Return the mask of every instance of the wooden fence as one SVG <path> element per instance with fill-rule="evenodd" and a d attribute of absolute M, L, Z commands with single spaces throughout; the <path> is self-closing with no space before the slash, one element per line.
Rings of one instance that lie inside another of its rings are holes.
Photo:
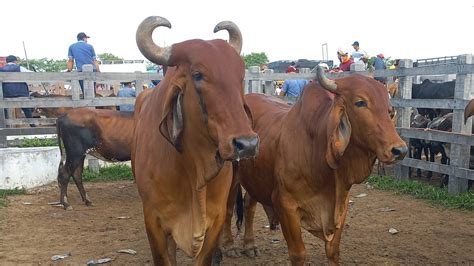
<path fill-rule="evenodd" d="M 450 155 L 451 165 L 444 165 L 433 162 L 428 162 L 407 157 L 395 167 L 395 175 L 399 180 L 408 179 L 408 168 L 413 167 L 450 175 L 448 189 L 452 193 L 466 192 L 468 180 L 474 180 L 474 171 L 469 169 L 470 146 L 474 146 L 474 138 L 471 134 L 472 122 L 470 118 L 464 125 L 463 111 L 468 102 L 474 96 L 474 83 L 473 79 L 474 67 L 472 55 L 459 55 L 456 64 L 435 65 L 413 68 L 413 60 L 400 60 L 399 68 L 395 70 L 378 70 L 373 73 L 376 77 L 399 77 L 399 87 L 398 96 L 392 99 L 392 105 L 397 108 L 398 115 L 397 128 L 400 135 L 408 142 L 410 138 L 414 138 L 451 143 Z M 55 127 L 17 128 L 6 128 L 11 125 L 47 122 L 52 121 L 43 119 L 5 119 L 2 108 L 39 107 L 84 107 L 105 106 L 134 103 L 135 98 L 120 98 L 116 97 L 96 98 L 94 94 L 93 82 L 117 82 L 135 80 L 137 93 L 141 93 L 142 85 L 152 80 L 162 79 L 161 75 L 154 73 L 95 73 L 90 69 L 84 72 L 56 73 L 0 73 L 0 147 L 7 147 L 7 136 L 24 135 L 55 134 Z M 2 93 L 2 82 L 25 82 L 30 83 L 53 82 L 63 82 L 72 86 L 72 94 L 70 98 L 59 99 L 49 98 L 12 98 L 4 99 Z M 417 76 L 436 75 L 447 75 L 456 74 L 455 99 L 441 99 L 435 100 L 411 99 L 412 80 Z M 420 108 L 454 109 L 452 133 L 434 130 L 423 130 L 409 128 L 411 107 Z M 308 69 L 304 69 L 298 74 L 276 74 L 269 70 L 261 72 L 258 67 L 250 67 L 246 73 L 245 82 L 245 93 L 257 92 L 274 95 L 274 85 L 276 80 L 295 79 L 312 79 L 316 76 Z M 356 73 L 367 75 L 364 69 L 359 69 L 360 65 L 353 64 L 350 72 L 334 73 L 329 74 L 329 78 L 340 78 Z M 84 97 L 80 98 L 80 89 L 78 80 L 84 80 Z M 295 101 L 288 98 L 287 101 Z"/>

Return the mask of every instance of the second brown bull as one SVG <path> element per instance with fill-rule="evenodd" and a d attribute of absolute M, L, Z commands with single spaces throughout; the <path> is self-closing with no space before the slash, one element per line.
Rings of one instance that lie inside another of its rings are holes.
<path fill-rule="evenodd" d="M 303 265 L 306 259 L 306 251 L 302 236 L 301 228 L 306 228 L 309 232 L 325 241 L 326 255 L 331 265 L 339 263 L 339 247 L 348 206 L 351 185 L 363 182 L 370 174 L 376 159 L 384 163 L 392 163 L 403 158 L 407 151 L 407 146 L 395 130 L 391 117 L 393 110 L 389 102 L 387 91 L 382 84 L 370 78 L 359 75 L 351 76 L 334 81 L 326 78 L 321 68 L 317 68 L 318 81 L 307 85 L 300 100 L 292 107 L 274 97 L 258 94 L 248 94 L 245 98 L 253 117 L 254 130 L 258 133 L 261 141 L 259 155 L 254 159 L 240 162 L 237 173 L 242 185 L 253 199 L 265 205 L 273 206 L 288 246 L 289 256 L 293 265 Z M 244 241 L 247 248 L 255 248 L 252 224 L 246 222 Z M 229 230 L 224 230 L 223 242 L 232 237 Z M 252 220 L 254 211 L 249 210 L 245 218 Z M 226 229 L 230 226 L 229 214 L 226 224 Z"/>

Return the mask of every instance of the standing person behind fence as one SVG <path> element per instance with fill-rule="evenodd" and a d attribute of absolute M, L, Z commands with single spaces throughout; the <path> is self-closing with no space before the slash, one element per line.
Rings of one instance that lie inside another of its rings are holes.
<path fill-rule="evenodd" d="M 287 73 L 297 72 L 296 64 L 293 60 L 287 68 L 285 72 L 286 73 Z"/>
<path fill-rule="evenodd" d="M 30 97 L 29 90 L 27 83 L 23 82 L 4 82 L 3 85 L 3 94 L 4 98 L 25 97 Z M 6 65 L 0 68 L 0 72 L 33 72 L 17 64 L 17 57 L 13 55 L 9 55 L 6 59 Z M 32 118 L 32 108 L 21 108 L 26 118 Z M 34 123 L 29 125 L 34 126 Z M 7 112 L 5 112 L 5 113 L 7 117 Z"/>
<path fill-rule="evenodd" d="M 77 34 L 77 42 L 70 45 L 69 47 L 68 54 L 67 71 L 70 72 L 73 70 L 74 62 L 75 62 L 77 72 L 82 72 L 83 65 L 87 64 L 91 64 L 93 68 L 93 72 L 100 72 L 98 61 L 96 59 L 96 54 L 94 49 L 92 45 L 87 43 L 89 36 L 84 33 L 85 32 L 81 32 Z M 82 93 L 84 93 L 84 89 L 83 80 L 79 81 Z"/>
<path fill-rule="evenodd" d="M 339 48 L 337 52 L 337 56 L 340 62 L 339 69 L 342 71 L 350 71 L 350 64 L 351 66 L 354 62 L 351 56 L 349 56 L 348 52 L 345 51 Z"/>
<path fill-rule="evenodd" d="M 352 44 L 352 46 L 354 49 L 354 50 L 351 55 L 352 58 L 354 62 L 357 62 L 363 58 L 361 57 L 367 56 L 367 54 L 364 50 L 360 49 L 359 43 L 360 42 L 356 41 Z"/>
<path fill-rule="evenodd" d="M 383 54 L 379 54 L 376 56 L 371 57 L 367 56 L 364 56 L 362 59 L 363 62 L 367 64 L 367 69 L 371 70 L 369 71 L 378 70 L 382 70 L 386 69 L 386 66 L 384 60 L 383 62 L 384 56 Z M 384 77 L 375 77 L 374 79 L 379 81 L 384 84 L 386 83 L 386 78 Z"/>
<path fill-rule="evenodd" d="M 280 96 L 300 97 L 298 96 L 300 96 L 302 92 L 304 87 L 308 82 L 307 80 L 297 79 L 286 79 L 284 82 L 280 92 Z M 295 67 L 295 70 L 288 73 L 296 74 L 297 70 Z"/>
<path fill-rule="evenodd" d="M 124 82 L 122 87 L 119 91 L 118 93 L 118 97 L 136 97 L 136 92 L 135 88 L 132 84 L 132 82 Z M 134 111 L 134 104 L 122 104 L 124 105 L 119 105 L 119 111 Z"/>

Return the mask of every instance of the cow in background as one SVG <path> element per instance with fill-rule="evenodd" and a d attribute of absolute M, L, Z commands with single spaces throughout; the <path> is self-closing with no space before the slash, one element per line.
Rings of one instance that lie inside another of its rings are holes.
<path fill-rule="evenodd" d="M 73 109 L 73 107 L 38 107 L 34 109 L 36 113 L 41 116 L 45 116 L 47 118 L 57 118 L 62 115 L 66 113 L 68 111 Z M 29 95 L 34 98 L 44 98 L 67 99 L 71 99 L 71 96 L 69 96 L 58 94 L 53 94 L 49 93 L 44 95 L 38 92 L 34 92 Z M 100 109 L 115 110 L 117 109 L 116 106 L 97 106 L 96 109 Z M 96 98 L 108 97 L 109 96 L 104 96 L 100 94 L 95 94 Z"/>
<path fill-rule="evenodd" d="M 213 32 L 224 29 L 229 32 L 229 43 L 220 39 L 206 41 L 197 39 L 176 43 L 169 47 L 158 47 L 151 37 L 154 29 L 160 26 L 171 28 L 169 21 L 161 17 L 148 17 L 138 27 L 136 37 L 138 48 L 146 58 L 155 64 L 168 66 L 167 73 L 162 81 L 135 105 L 135 132 L 132 151 L 132 167 L 143 206 L 145 226 L 155 265 L 176 265 L 176 248 L 180 248 L 189 256 L 196 257 L 196 265 L 210 265 L 220 231 L 225 219 L 226 203 L 232 181 L 232 161 L 251 158 L 257 154 L 259 140 L 257 134 L 251 129 L 250 112 L 244 100 L 243 89 L 243 81 L 245 76 L 244 63 L 240 55 L 242 44 L 242 37 L 239 29 L 234 23 L 227 21 L 217 24 Z"/>
<path fill-rule="evenodd" d="M 429 161 L 429 146 L 425 140 L 413 138 L 410 138 L 409 143 L 409 158 L 413 158 L 416 159 L 421 160 L 423 152 L 427 161 Z M 427 128 L 431 120 L 425 116 L 418 113 L 417 109 L 413 109 L 410 120 L 410 128 Z M 421 177 L 421 169 L 417 169 L 416 177 Z M 411 177 L 412 168 L 410 166 L 409 171 L 409 176 Z"/>
<path fill-rule="evenodd" d="M 464 113 L 464 123 L 467 123 L 467 119 L 471 116 L 474 115 L 474 99 L 471 99 L 467 105 L 466 105 Z"/>
<path fill-rule="evenodd" d="M 440 83 L 432 83 L 429 79 L 425 79 L 421 84 L 412 84 L 412 99 L 454 99 L 455 81 L 452 81 Z M 452 110 L 444 109 L 418 108 L 419 113 L 428 117 L 432 120 L 436 117 L 442 116 L 453 111 Z"/>
<path fill-rule="evenodd" d="M 65 209 L 72 209 L 67 199 L 67 189 L 70 178 L 72 176 L 83 201 L 86 205 L 90 206 L 92 202 L 85 191 L 82 180 L 85 156 L 89 154 L 101 160 L 112 162 L 118 162 L 129 161 L 131 158 L 131 146 L 133 134 L 133 112 L 122 112 L 111 110 L 106 110 L 83 108 L 76 108 L 67 111 L 57 119 L 57 131 L 58 141 L 61 153 L 61 159 L 58 171 L 58 184 L 60 188 L 60 202 Z"/>
<path fill-rule="evenodd" d="M 255 131 L 259 134 L 261 141 L 259 154 L 255 159 L 239 162 L 237 174 L 244 189 L 257 201 L 274 208 L 288 246 L 290 260 L 293 265 L 303 265 L 306 259 L 306 251 L 302 237 L 301 226 L 325 242 L 326 253 L 330 266 L 339 263 L 339 247 L 349 202 L 349 191 L 352 185 L 363 182 L 371 173 L 376 159 L 388 164 L 403 159 L 408 150 L 405 143 L 396 132 L 392 119 L 393 109 L 390 104 L 386 88 L 379 81 L 360 75 L 354 75 L 333 81 L 326 78 L 322 69 L 318 66 L 317 75 L 319 83 L 313 82 L 306 86 L 301 97 L 292 107 L 277 98 L 259 94 L 247 94 L 245 98 L 251 112 Z M 248 239 L 247 248 L 255 248 L 255 239 Z M 253 235 L 252 225 L 245 228 L 245 234 Z M 225 239 L 233 236 L 222 236 Z"/>

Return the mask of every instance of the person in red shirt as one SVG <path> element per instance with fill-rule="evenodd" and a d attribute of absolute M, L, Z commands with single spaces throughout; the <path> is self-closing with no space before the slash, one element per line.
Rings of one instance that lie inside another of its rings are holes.
<path fill-rule="evenodd" d="M 343 71 L 350 71 L 350 65 L 354 63 L 354 61 L 348 53 L 341 50 L 338 50 L 337 53 L 338 58 L 340 62 L 339 69 Z"/>
<path fill-rule="evenodd" d="M 286 72 L 287 73 L 297 72 L 296 64 L 293 60 L 290 65 L 287 67 Z"/>

